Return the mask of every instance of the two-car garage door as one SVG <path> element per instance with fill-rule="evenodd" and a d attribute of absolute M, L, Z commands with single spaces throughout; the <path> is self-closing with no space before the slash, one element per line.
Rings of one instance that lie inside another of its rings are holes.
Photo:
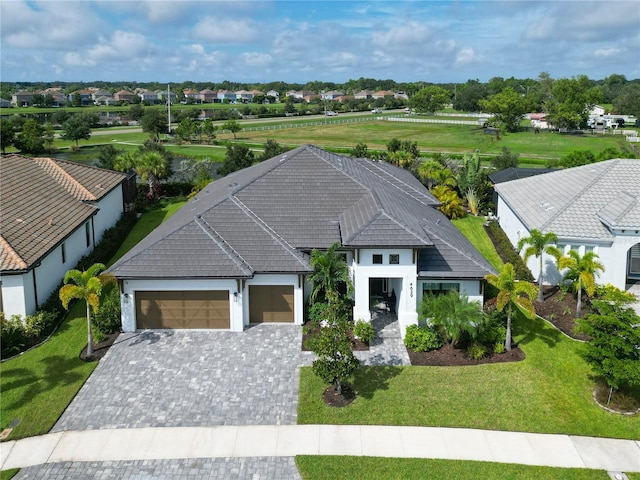
<path fill-rule="evenodd" d="M 229 290 L 219 291 L 136 291 L 136 320 L 138 329 L 230 329 Z"/>
<path fill-rule="evenodd" d="M 136 304 L 136 321 L 138 329 L 230 329 L 229 290 L 209 291 L 202 291 L 139 291 L 135 292 Z M 249 323 L 294 323 L 294 288 L 290 285 L 250 285 L 249 290 Z"/>

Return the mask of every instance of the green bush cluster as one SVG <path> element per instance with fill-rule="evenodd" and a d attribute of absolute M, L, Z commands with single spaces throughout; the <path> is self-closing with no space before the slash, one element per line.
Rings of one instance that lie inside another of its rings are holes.
<path fill-rule="evenodd" d="M 355 337 L 368 344 L 374 339 L 375 335 L 375 330 L 371 323 L 360 319 L 355 322 L 353 329 L 353 333 Z"/>
<path fill-rule="evenodd" d="M 478 360 L 484 358 L 488 353 L 488 349 L 484 344 L 477 342 L 473 342 L 467 349 L 467 353 L 471 359 Z"/>
<path fill-rule="evenodd" d="M 529 282 L 533 282 L 533 277 L 530 271 L 527 267 L 522 258 L 515 249 L 497 221 L 493 220 L 486 223 L 486 229 L 487 233 L 504 263 L 511 263 L 514 267 L 515 275 L 517 280 L 524 280 Z"/>
<path fill-rule="evenodd" d="M 424 352 L 434 350 L 442 347 L 445 343 L 439 331 L 436 327 L 428 325 L 411 325 L 407 327 L 405 336 L 404 343 L 407 348 L 416 352 Z"/>
<path fill-rule="evenodd" d="M 99 308 L 97 312 L 91 317 L 92 326 L 92 330 L 95 342 L 99 343 L 103 340 L 105 336 L 119 331 L 121 324 L 121 314 L 120 293 L 116 284 L 110 284 L 107 290 L 103 292 Z"/>
<path fill-rule="evenodd" d="M 56 312 L 39 311 L 34 314 L 28 316 L 23 319 L 21 315 L 13 315 L 7 319 L 4 312 L 0 312 L 0 340 L 1 346 L 0 357 L 6 358 L 15 354 L 33 345 L 36 339 L 49 334 L 55 327 L 58 321 L 58 316 Z"/>

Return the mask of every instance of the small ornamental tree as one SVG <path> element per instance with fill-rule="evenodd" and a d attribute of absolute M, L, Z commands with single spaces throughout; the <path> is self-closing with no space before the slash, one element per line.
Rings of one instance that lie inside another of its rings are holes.
<path fill-rule="evenodd" d="M 345 314 L 340 312 L 340 307 L 336 293 L 330 292 L 326 311 L 326 319 L 320 322 L 321 327 L 319 335 L 308 345 L 319 358 L 312 363 L 313 372 L 325 382 L 334 386 L 338 395 L 342 395 L 342 388 L 344 379 L 352 375 L 361 363 L 353 354 L 349 334 L 350 323 Z"/>
<path fill-rule="evenodd" d="M 640 318 L 629 305 L 630 301 L 610 301 L 606 299 L 592 301 L 592 307 L 595 312 L 578 321 L 578 330 L 590 336 L 591 340 L 585 344 L 583 352 L 586 359 L 592 366 L 597 375 L 602 377 L 610 389 L 608 403 L 614 390 L 621 390 L 628 391 L 640 387 Z"/>
<path fill-rule="evenodd" d="M 560 254 L 559 250 L 552 244 L 557 243 L 558 239 L 556 234 L 552 232 L 543 233 L 536 229 L 531 229 L 530 236 L 521 238 L 516 246 L 519 252 L 526 246 L 528 247 L 524 250 L 524 261 L 526 262 L 530 256 L 534 256 L 539 259 L 538 293 L 537 302 L 543 302 L 543 254 L 548 253 L 557 258 Z"/>
<path fill-rule="evenodd" d="M 596 288 L 595 278 L 604 270 L 604 266 L 598 259 L 598 255 L 593 252 L 586 252 L 582 257 L 576 250 L 570 250 L 567 255 L 558 259 L 558 265 L 559 269 L 568 269 L 564 275 L 564 279 L 570 281 L 577 294 L 576 318 L 580 318 L 581 314 L 582 296 L 582 292 L 585 291 L 589 297 L 594 295 Z"/>
<path fill-rule="evenodd" d="M 428 319 L 429 323 L 437 327 L 450 344 L 458 343 L 466 332 L 472 338 L 477 335 L 479 325 L 483 322 L 483 313 L 479 302 L 469 301 L 467 294 L 460 295 L 457 291 L 453 290 L 443 295 L 425 295 L 419 308 L 419 318 L 424 319 Z"/>

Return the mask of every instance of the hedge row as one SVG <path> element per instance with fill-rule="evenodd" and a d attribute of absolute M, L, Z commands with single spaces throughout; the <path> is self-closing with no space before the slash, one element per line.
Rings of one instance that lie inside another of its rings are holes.
<path fill-rule="evenodd" d="M 516 279 L 533 282 L 533 276 L 521 257 L 512 244 L 496 220 L 490 220 L 485 225 L 485 229 L 488 235 L 495 247 L 498 254 L 504 263 L 511 263 L 514 267 Z"/>

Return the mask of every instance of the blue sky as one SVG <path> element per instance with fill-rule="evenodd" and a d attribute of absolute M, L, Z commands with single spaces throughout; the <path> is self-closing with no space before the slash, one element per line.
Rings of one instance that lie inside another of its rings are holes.
<path fill-rule="evenodd" d="M 584 74 L 593 79 L 602 79 L 614 73 L 626 75 L 627 79 L 640 78 L 640 0 L 594 1 L 463 0 L 451 1 L 231 1 L 36 1 L 0 0 L 0 72 L 2 81 L 157 81 L 161 82 L 210 81 L 267 82 L 281 80 L 292 84 L 316 80 L 340 83 L 361 77 L 401 81 L 462 82 L 472 78 L 487 82 L 491 77 L 537 78 L 540 72 L 548 72 L 554 79 Z"/>

